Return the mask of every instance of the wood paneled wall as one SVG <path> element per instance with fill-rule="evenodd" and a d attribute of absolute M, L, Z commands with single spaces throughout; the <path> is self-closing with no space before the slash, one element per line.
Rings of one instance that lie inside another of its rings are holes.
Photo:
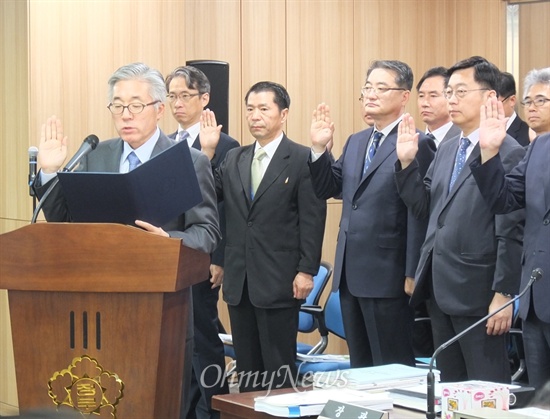
<path fill-rule="evenodd" d="M 1 175 L 0 232 L 9 231 L 27 223 L 31 216 L 31 203 L 26 186 L 28 146 L 38 143 L 40 125 L 51 113 L 62 117 L 70 143 L 69 154 L 74 153 L 84 138 L 92 132 L 104 140 L 116 136 L 107 108 L 107 80 L 115 69 L 130 62 L 142 61 L 166 74 L 191 59 L 211 59 L 227 61 L 230 65 L 230 134 L 245 145 L 253 141 L 243 120 L 243 100 L 247 88 L 259 80 L 271 80 L 287 85 L 292 101 L 286 132 L 290 138 L 307 145 L 312 110 L 322 100 L 330 105 L 336 126 L 334 152 L 338 155 L 348 135 L 364 128 L 357 99 L 370 61 L 374 59 L 399 59 L 411 65 L 417 80 L 426 69 L 435 65 L 451 65 L 458 60 L 473 55 L 483 55 L 500 67 L 505 64 L 505 2 L 498 0 L 295 0 L 123 1 L 4 0 L 0 2 L 1 48 L 0 170 Z M 531 28 L 522 33 L 525 68 L 548 65 L 548 55 L 540 61 L 542 47 L 531 40 L 534 32 L 538 41 L 548 39 L 548 7 L 548 3 L 522 17 Z M 338 201 L 330 201 L 323 255 L 324 259 L 332 262 L 341 209 Z M 0 376 L 11 377 L 11 365 L 5 297 L 0 303 L 2 313 L 0 337 Z M 0 388 L 0 404 L 16 404 L 11 383 Z M 165 132 L 172 132 L 177 126 L 168 111 L 160 125 Z M 346 344 L 334 338 L 328 350 L 345 353 Z M 407 110 L 416 116 L 416 97 L 413 93 Z M 224 324 L 229 325 L 225 308 L 220 303 Z"/>

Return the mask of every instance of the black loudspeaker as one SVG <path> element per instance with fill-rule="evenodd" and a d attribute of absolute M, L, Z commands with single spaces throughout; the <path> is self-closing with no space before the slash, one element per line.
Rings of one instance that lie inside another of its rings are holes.
<path fill-rule="evenodd" d="M 193 60 L 185 62 L 187 66 L 192 66 L 199 69 L 206 75 L 210 82 L 211 86 L 210 100 L 207 107 L 215 113 L 217 123 L 222 125 L 222 132 L 228 134 L 229 126 L 228 112 L 229 100 L 229 65 L 227 62 L 212 60 Z"/>

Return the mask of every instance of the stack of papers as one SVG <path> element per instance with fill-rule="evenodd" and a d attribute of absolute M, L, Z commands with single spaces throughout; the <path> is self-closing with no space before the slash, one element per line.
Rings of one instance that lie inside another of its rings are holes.
<path fill-rule="evenodd" d="M 426 380 L 427 370 L 423 368 L 419 368 L 398 364 L 390 364 L 381 366 L 361 368 L 354 368 L 347 370 L 342 370 L 327 372 L 315 373 L 313 379 L 315 387 L 333 387 L 357 389 L 361 390 L 366 389 L 385 389 L 425 383 Z"/>
<path fill-rule="evenodd" d="M 263 412 L 280 417 L 295 417 L 317 415 L 321 413 L 326 403 L 331 400 L 363 406 L 378 410 L 388 410 L 393 408 L 393 404 L 392 400 L 387 392 L 379 392 L 373 393 L 362 391 L 358 391 L 347 389 L 323 389 L 319 390 L 304 391 L 268 396 L 259 397 L 255 399 L 254 409 L 259 412 Z"/>

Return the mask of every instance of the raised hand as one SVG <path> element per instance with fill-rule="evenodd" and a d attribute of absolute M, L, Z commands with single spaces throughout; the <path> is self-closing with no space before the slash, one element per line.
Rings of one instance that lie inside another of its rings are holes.
<path fill-rule="evenodd" d="M 482 162 L 483 163 L 498 154 L 499 149 L 506 136 L 506 125 L 508 120 L 505 116 L 502 102 L 500 102 L 496 97 L 492 97 L 487 100 L 486 104 L 480 107 L 480 117 L 479 140 Z"/>
<path fill-rule="evenodd" d="M 313 113 L 310 133 L 311 137 L 313 151 L 317 153 L 323 153 L 328 147 L 332 148 L 332 144 L 334 129 L 334 124 L 330 118 L 330 111 L 329 106 L 324 103 L 320 103 Z"/>
<path fill-rule="evenodd" d="M 37 160 L 43 173 L 47 174 L 57 172 L 63 164 L 67 156 L 67 137 L 63 135 L 63 128 L 61 120 L 54 116 L 50 116 L 42 126 L 39 147 L 39 151 Z"/>
<path fill-rule="evenodd" d="M 410 114 L 407 113 L 403 115 L 402 121 L 398 124 L 398 136 L 396 146 L 396 154 L 401 163 L 402 169 L 405 169 L 414 159 L 418 151 L 418 141 L 419 135 L 416 131 L 414 120 Z"/>
<path fill-rule="evenodd" d="M 201 150 L 208 156 L 210 160 L 214 157 L 215 150 L 220 138 L 222 126 L 217 124 L 214 112 L 208 109 L 202 111 L 202 114 L 200 120 L 200 130 L 199 139 L 200 137 Z"/>

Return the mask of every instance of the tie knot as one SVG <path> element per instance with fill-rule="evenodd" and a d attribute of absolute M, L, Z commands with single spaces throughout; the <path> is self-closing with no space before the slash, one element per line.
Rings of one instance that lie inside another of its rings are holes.
<path fill-rule="evenodd" d="M 133 150 L 127 157 L 127 159 L 129 163 L 129 171 L 131 171 L 141 164 L 141 162 L 137 155 L 136 155 Z"/>
<path fill-rule="evenodd" d="M 187 131 L 183 130 L 179 132 L 178 137 L 178 141 L 182 141 L 186 140 L 189 136 L 189 133 Z"/>
<path fill-rule="evenodd" d="M 377 146 L 378 144 L 382 138 L 383 137 L 383 133 L 378 131 L 374 132 L 373 141 Z"/>
<path fill-rule="evenodd" d="M 265 157 L 266 157 L 267 153 L 266 152 L 263 148 L 259 148 L 255 153 L 254 155 L 254 159 L 260 161 Z"/>
<path fill-rule="evenodd" d="M 430 132 L 426 134 L 428 138 L 429 138 L 435 141 L 436 139 L 434 135 L 432 135 L 434 134 Z"/>
<path fill-rule="evenodd" d="M 468 148 L 471 143 L 469 139 L 465 137 L 461 138 L 460 148 L 464 150 Z"/>

